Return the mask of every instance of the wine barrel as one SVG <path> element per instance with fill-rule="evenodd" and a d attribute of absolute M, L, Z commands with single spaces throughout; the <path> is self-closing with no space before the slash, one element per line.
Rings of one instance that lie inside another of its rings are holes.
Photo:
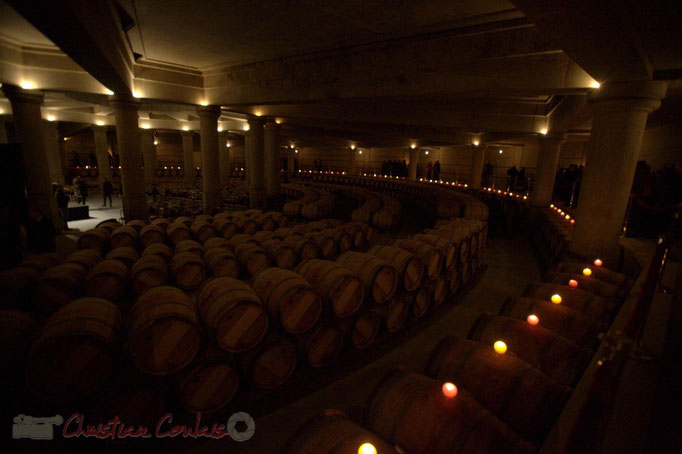
<path fill-rule="evenodd" d="M 243 270 L 244 270 L 251 276 L 258 274 L 269 266 L 269 260 L 266 252 L 258 245 L 249 242 L 247 243 L 241 244 L 234 249 L 235 255 L 236 255 Z"/>
<path fill-rule="evenodd" d="M 8 270 L 0 271 L 0 293 L 3 297 L 0 303 L 1 308 L 17 307 L 28 308 L 32 297 L 32 292 L 35 285 L 40 280 L 40 274 L 33 269 L 21 267 L 17 267 Z"/>
<path fill-rule="evenodd" d="M 287 269 L 293 269 L 297 261 L 297 255 L 293 247 L 290 246 L 277 239 L 272 239 L 262 243 L 261 247 L 266 250 L 270 261 L 276 267 Z"/>
<path fill-rule="evenodd" d="M 319 246 L 310 240 L 295 235 L 283 238 L 283 243 L 293 246 L 298 258 L 298 262 L 301 263 L 307 260 L 315 259 L 321 256 L 321 252 Z"/>
<path fill-rule="evenodd" d="M 591 277 L 621 288 L 628 287 L 631 283 L 629 278 L 624 274 L 602 267 L 604 266 L 598 267 L 592 264 L 584 263 L 562 263 L 559 267 L 559 271 L 564 273 L 581 274 L 585 268 L 589 268 L 591 271 Z"/>
<path fill-rule="evenodd" d="M 133 228 L 139 233 L 147 224 L 144 221 L 140 220 L 133 220 L 126 222 L 126 226 Z"/>
<path fill-rule="evenodd" d="M 404 299 L 395 297 L 384 305 L 374 307 L 384 316 L 384 323 L 388 332 L 393 333 L 399 331 L 404 325 L 410 313 L 411 305 Z"/>
<path fill-rule="evenodd" d="M 326 410 L 298 428 L 286 443 L 282 451 L 283 454 L 358 454 L 359 447 L 365 443 L 371 443 L 375 448 L 377 453 L 386 454 L 395 454 L 402 453 L 372 432 L 353 422 L 342 412 L 337 410 Z"/>
<path fill-rule="evenodd" d="M 176 254 L 183 252 L 189 252 L 197 255 L 202 258 L 204 252 L 204 248 L 201 243 L 193 240 L 183 240 L 175 245 L 174 252 Z"/>
<path fill-rule="evenodd" d="M 51 268 L 61 264 L 65 261 L 62 256 L 53 252 L 51 253 L 44 253 L 32 255 L 23 261 L 19 266 L 25 268 L 30 268 L 41 274 Z"/>
<path fill-rule="evenodd" d="M 23 380 L 23 372 L 27 356 L 32 343 L 37 333 L 37 323 L 33 316 L 29 313 L 18 309 L 0 309 L 0 325 L 2 328 L 0 331 L 0 370 L 4 380 L 13 376 L 19 377 Z"/>
<path fill-rule="evenodd" d="M 619 288 L 607 282 L 580 274 L 575 274 L 555 272 L 549 272 L 547 276 L 546 280 L 551 283 L 567 285 L 570 280 L 576 280 L 578 283 L 578 288 L 595 294 L 598 296 L 605 298 L 617 298 L 621 296 L 622 289 Z"/>
<path fill-rule="evenodd" d="M 79 250 L 86 249 L 94 249 L 102 255 L 105 254 L 109 247 L 109 240 L 110 234 L 108 230 L 100 227 L 101 228 L 96 228 L 85 231 L 78 239 L 77 246 Z"/>
<path fill-rule="evenodd" d="M 175 378 L 175 386 L 176 392 L 184 409 L 190 412 L 212 413 L 222 409 L 234 398 L 239 386 L 239 377 L 236 369 L 231 359 L 223 352 L 214 348 L 209 348 L 201 352 L 193 362 Z"/>
<path fill-rule="evenodd" d="M 509 351 L 555 380 L 571 386 L 577 382 L 588 363 L 592 352 L 588 350 L 583 350 L 575 344 L 545 328 L 531 325 L 526 322 L 507 317 L 482 314 L 476 320 L 469 332 L 468 338 L 488 344 L 491 348 L 496 341 L 501 340 L 506 343 Z"/>
<path fill-rule="evenodd" d="M 352 237 L 348 233 L 341 229 L 337 228 L 323 230 L 321 233 L 331 236 L 334 240 L 336 244 L 338 253 L 343 253 L 352 249 L 353 245 L 353 241 Z"/>
<path fill-rule="evenodd" d="M 551 297 L 555 294 L 559 294 L 562 299 L 560 304 L 580 312 L 587 317 L 603 323 L 609 318 L 611 309 L 610 303 L 592 293 L 582 290 L 572 288 L 566 285 L 562 285 L 538 282 L 535 282 L 528 285 L 524 292 L 524 296 L 541 299 L 547 301 L 551 301 Z"/>
<path fill-rule="evenodd" d="M 298 336 L 297 342 L 307 362 L 314 368 L 323 368 L 328 366 L 338 359 L 343 348 L 344 342 L 344 333 L 335 323 L 328 321 L 322 321 L 316 326 L 305 334 Z"/>
<path fill-rule="evenodd" d="M 168 276 L 168 267 L 167 262 L 161 257 L 153 254 L 142 257 L 134 263 L 131 269 L 131 278 L 133 291 L 139 295 L 145 292 L 151 288 L 161 286 L 166 284 Z"/>
<path fill-rule="evenodd" d="M 484 406 L 526 439 L 542 442 L 563 409 L 570 394 L 570 388 L 560 384 L 513 355 L 499 355 L 488 345 L 468 340 L 447 337 L 442 339 L 432 352 L 425 370 L 427 375 L 441 381 L 453 382 L 460 388 L 470 393 Z"/>
<path fill-rule="evenodd" d="M 459 263 L 465 262 L 469 256 L 469 237 L 464 232 L 442 229 L 426 229 L 425 233 L 443 238 L 457 246 L 458 254 L 457 259 Z"/>
<path fill-rule="evenodd" d="M 170 264 L 170 270 L 176 284 L 185 291 L 192 291 L 198 289 L 201 284 L 207 279 L 207 272 L 203 261 L 201 257 L 191 252 L 180 252 L 172 257 Z"/>
<path fill-rule="evenodd" d="M 297 267 L 296 271 L 317 290 L 324 300 L 326 305 L 332 308 L 335 315 L 340 318 L 346 318 L 356 313 L 362 305 L 365 293 L 363 283 L 354 275 L 340 264 L 332 261 L 313 259 L 302 263 Z"/>
<path fill-rule="evenodd" d="M 392 242 L 392 246 L 400 248 L 413 254 L 420 258 L 420 259 L 424 265 L 424 269 L 426 276 L 429 280 L 435 280 L 441 273 L 444 261 L 444 254 L 429 244 L 419 241 L 411 239 L 399 239 Z"/>
<path fill-rule="evenodd" d="M 165 233 L 164 229 L 160 226 L 155 224 L 150 224 L 141 229 L 139 236 L 140 243 L 143 248 L 145 248 L 153 244 L 162 243 L 165 241 Z"/>
<path fill-rule="evenodd" d="M 128 287 L 129 275 L 129 271 L 125 265 L 117 260 L 104 260 L 98 264 L 89 271 L 85 280 L 85 296 L 104 298 L 113 301 L 118 301 L 126 295 Z"/>
<path fill-rule="evenodd" d="M 376 386 L 369 398 L 364 418 L 365 426 L 383 438 L 398 445 L 411 454 L 496 453 L 529 453 L 535 451 L 534 447 L 525 442 L 506 425 L 478 403 L 471 395 L 460 388 L 455 398 L 448 399 L 443 396 L 442 383 L 425 376 L 400 370 L 394 370 L 386 375 Z"/>
<path fill-rule="evenodd" d="M 238 261 L 235 255 L 228 249 L 219 247 L 216 247 L 211 249 L 206 250 L 204 254 L 204 260 L 210 271 L 211 275 L 216 276 L 238 277 L 241 269 Z"/>
<path fill-rule="evenodd" d="M 233 236 L 229 241 L 230 245 L 233 250 L 240 245 L 249 243 L 257 245 L 261 244 L 252 235 L 248 234 L 241 233 Z"/>
<path fill-rule="evenodd" d="M 199 349 L 200 337 L 195 303 L 180 289 L 167 286 L 159 286 L 151 289 L 139 296 L 129 314 L 128 347 L 135 364 L 141 371 L 154 375 L 167 376 L 184 369 L 195 357 Z"/>
<path fill-rule="evenodd" d="M 427 313 L 430 308 L 432 300 L 432 295 L 429 289 L 425 287 L 423 287 L 414 292 L 403 292 L 397 297 L 406 300 L 411 307 L 411 311 L 415 318 L 420 319 Z"/>
<path fill-rule="evenodd" d="M 431 292 L 433 305 L 435 307 L 443 303 L 446 299 L 448 292 L 448 283 L 446 278 L 444 275 L 440 275 L 436 280 L 431 281 L 427 281 L 425 287 Z"/>
<path fill-rule="evenodd" d="M 81 285 L 86 276 L 86 272 L 80 265 L 73 263 L 66 263 L 50 269 L 45 272 L 36 283 L 32 295 L 32 300 L 35 307 L 48 314 L 53 313 L 65 306 L 73 299 L 79 295 Z"/>
<path fill-rule="evenodd" d="M 135 228 L 126 226 L 121 226 L 111 232 L 111 237 L 110 235 L 109 241 L 111 249 L 114 249 L 122 247 L 130 247 L 134 249 L 137 245 L 138 235 L 137 229 L 136 231 Z"/>
<path fill-rule="evenodd" d="M 271 231 L 259 231 L 253 235 L 254 239 L 260 244 L 264 243 L 266 241 L 273 239 L 279 239 L 279 237 L 275 232 Z"/>
<path fill-rule="evenodd" d="M 539 299 L 523 297 L 510 297 L 505 300 L 498 314 L 524 320 L 531 314 L 535 314 L 540 320 L 540 325 L 554 332 L 579 345 L 588 345 L 596 340 L 599 330 L 598 326 L 591 320 L 577 311 L 565 306 L 555 304 Z"/>
<path fill-rule="evenodd" d="M 365 349 L 374 343 L 381 329 L 383 321 L 383 317 L 372 310 L 366 309 L 355 315 L 339 321 L 339 326 L 343 332 L 348 342 L 356 349 Z"/>
<path fill-rule="evenodd" d="M 81 266 L 83 269 L 88 270 L 103 260 L 102 255 L 97 251 L 93 249 L 82 249 L 84 250 L 79 250 L 72 253 L 65 259 L 65 263 L 74 263 Z"/>
<path fill-rule="evenodd" d="M 448 287 L 448 292 L 452 295 L 456 294 L 459 289 L 460 289 L 462 276 L 461 275 L 461 270 L 458 268 L 454 268 L 452 271 L 448 272 L 446 276 Z"/>
<path fill-rule="evenodd" d="M 467 285 L 471 277 L 471 267 L 470 267 L 468 262 L 464 262 L 460 264 L 459 264 L 458 268 L 460 277 L 460 285 L 463 287 Z"/>
<path fill-rule="evenodd" d="M 192 239 L 192 235 L 190 229 L 184 223 L 176 222 L 169 224 L 166 229 L 166 234 L 168 238 L 173 245 L 176 245 L 183 241 Z"/>
<path fill-rule="evenodd" d="M 152 219 L 151 224 L 156 225 L 162 228 L 164 232 L 165 232 L 168 225 L 170 225 L 171 221 L 169 219 L 165 218 L 157 218 L 153 220 Z"/>
<path fill-rule="evenodd" d="M 247 351 L 253 348 L 263 339 L 267 332 L 269 321 L 261 302 L 254 290 L 244 282 L 228 277 L 218 277 L 207 280 L 201 287 L 197 296 L 198 309 L 205 327 L 223 350 L 236 353 Z"/>
<path fill-rule="evenodd" d="M 191 226 L 191 230 L 199 242 L 204 243 L 209 239 L 215 237 L 217 234 L 215 227 L 210 223 L 203 220 L 195 220 Z"/>
<path fill-rule="evenodd" d="M 252 235 L 260 230 L 260 226 L 258 222 L 254 219 L 243 216 L 235 216 L 233 221 L 238 227 L 241 232 L 248 235 Z"/>
<path fill-rule="evenodd" d="M 443 254 L 444 258 L 444 266 L 449 271 L 453 269 L 457 264 L 459 255 L 457 245 L 436 235 L 426 234 L 417 234 L 410 237 L 410 238 L 430 245 Z"/>
<path fill-rule="evenodd" d="M 180 216 L 176 218 L 174 222 L 183 224 L 188 227 L 192 226 L 191 225 L 194 221 L 194 219 L 188 216 Z"/>
<path fill-rule="evenodd" d="M 336 261 L 361 279 L 366 289 L 366 294 L 379 304 L 384 303 L 390 299 L 397 289 L 399 280 L 398 273 L 394 267 L 383 260 L 373 255 L 359 252 L 348 251 L 340 256 Z"/>
<path fill-rule="evenodd" d="M 269 390 L 274 389 L 280 386 L 288 380 L 297 366 L 298 360 L 296 347 L 289 341 L 283 338 L 280 334 L 273 332 L 264 339 L 257 348 L 245 353 L 239 355 L 238 359 L 241 371 L 255 386 L 261 389 Z"/>
<path fill-rule="evenodd" d="M 305 280 L 297 274 L 291 271 L 274 267 L 263 270 L 252 278 L 251 285 L 267 309 L 272 319 L 277 320 L 286 331 L 293 334 L 301 334 L 312 328 L 319 319 L 322 311 L 322 305 L 320 297 L 316 290 Z"/>
<path fill-rule="evenodd" d="M 304 235 L 304 238 L 308 238 L 318 245 L 320 253 L 322 258 L 329 260 L 334 258 L 337 254 L 337 247 L 336 242 L 332 236 L 328 234 L 317 232 L 309 232 Z"/>
<path fill-rule="evenodd" d="M 235 222 L 231 219 L 227 218 L 218 218 L 213 220 L 213 225 L 223 238 L 230 240 L 229 239 L 233 236 L 239 232 L 239 228 Z"/>
<path fill-rule="evenodd" d="M 129 270 L 135 262 L 139 259 L 139 255 L 137 251 L 130 247 L 120 247 L 113 249 L 106 255 L 105 260 L 117 260 L 125 265 Z"/>
<path fill-rule="evenodd" d="M 352 245 L 351 249 L 359 250 L 363 250 L 367 245 L 368 241 L 367 236 L 363 230 L 358 225 L 352 225 L 346 224 L 338 227 L 338 228 L 346 232 L 350 235 L 352 241 Z"/>
<path fill-rule="evenodd" d="M 70 303 L 52 316 L 47 322 L 32 345 L 27 362 L 27 384 L 34 394 L 40 398 L 51 401 L 66 402 L 84 398 L 96 392 L 108 379 L 112 370 L 114 360 L 121 347 L 121 315 L 119 310 L 112 302 L 99 298 L 81 298 Z"/>
<path fill-rule="evenodd" d="M 230 249 L 229 241 L 224 238 L 220 237 L 213 237 L 204 242 L 203 246 L 205 251 L 214 248 L 221 248 Z"/>
<path fill-rule="evenodd" d="M 167 262 L 171 260 L 173 253 L 169 246 L 160 243 L 156 243 L 149 246 L 144 249 L 141 256 L 156 255 L 162 258 Z"/>
<path fill-rule="evenodd" d="M 105 229 L 111 234 L 113 231 L 122 226 L 122 224 L 117 221 L 113 219 L 109 220 L 104 221 L 97 225 L 98 228 L 102 228 Z"/>
<path fill-rule="evenodd" d="M 415 255 L 398 247 L 390 246 L 375 246 L 368 251 L 369 254 L 375 255 L 380 258 L 393 265 L 397 270 L 401 278 L 402 287 L 407 291 L 414 291 L 420 287 L 424 273 L 424 266 L 422 261 Z"/>

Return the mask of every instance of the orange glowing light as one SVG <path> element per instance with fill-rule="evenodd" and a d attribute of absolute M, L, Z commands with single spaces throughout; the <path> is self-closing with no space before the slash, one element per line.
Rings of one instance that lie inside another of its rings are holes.
<path fill-rule="evenodd" d="M 370 443 L 363 443 L 358 449 L 358 454 L 377 454 L 377 451 L 375 447 Z"/>
<path fill-rule="evenodd" d="M 598 267 L 602 266 L 603 263 L 601 259 L 598 258 L 594 260 L 594 265 Z"/>
<path fill-rule="evenodd" d="M 457 395 L 458 391 L 457 386 L 450 382 L 445 382 L 442 387 L 442 391 L 445 397 L 449 398 L 453 398 Z"/>
<path fill-rule="evenodd" d="M 534 314 L 530 314 L 527 318 L 527 322 L 531 325 L 536 326 L 534 325 L 538 325 L 539 321 L 539 318 Z"/>
<path fill-rule="evenodd" d="M 571 279 L 570 281 L 569 279 L 568 285 L 573 288 L 577 288 L 578 286 L 578 281 L 573 279 Z"/>
<path fill-rule="evenodd" d="M 592 274 L 592 270 L 589 268 L 584 268 L 582 272 L 583 272 L 583 275 L 588 276 L 590 276 Z"/>

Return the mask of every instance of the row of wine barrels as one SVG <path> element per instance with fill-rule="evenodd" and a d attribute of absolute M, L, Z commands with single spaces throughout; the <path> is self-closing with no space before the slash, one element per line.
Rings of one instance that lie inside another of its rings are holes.
<path fill-rule="evenodd" d="M 505 453 L 529 453 L 535 451 L 535 447 L 524 441 L 506 425 L 482 406 L 466 391 L 460 390 L 455 398 L 448 399 L 443 396 L 442 383 L 425 376 L 400 370 L 394 370 L 381 379 L 372 392 L 367 405 L 364 418 L 365 426 L 381 437 L 400 446 L 407 452 L 414 454 L 440 454 L 494 452 Z"/>
<path fill-rule="evenodd" d="M 145 292 L 151 288 L 161 286 L 166 284 L 168 279 L 168 264 L 160 255 L 147 255 L 142 257 L 134 263 L 131 269 L 131 278 L 132 288 L 135 293 L 139 295 Z"/>
<path fill-rule="evenodd" d="M 604 298 L 615 298 L 619 297 L 621 293 L 621 289 L 607 282 L 580 274 L 575 274 L 555 272 L 551 272 L 546 276 L 546 281 L 553 283 L 567 285 L 571 279 L 578 282 L 578 288 L 588 291 Z"/>
<path fill-rule="evenodd" d="M 479 402 L 526 439 L 542 442 L 563 408 L 570 394 L 570 388 L 557 382 L 513 355 L 501 355 L 495 352 L 491 345 L 453 337 L 447 337 L 442 339 L 432 352 L 425 370 L 426 375 L 441 381 L 453 382 L 460 388 L 472 394 Z"/>
<path fill-rule="evenodd" d="M 333 363 L 340 355 L 344 345 L 344 333 L 338 325 L 333 320 L 322 320 L 305 334 L 297 336 L 296 341 L 298 348 L 306 362 L 315 368 L 321 368 L 326 367 Z"/>
<path fill-rule="evenodd" d="M 53 267 L 62 264 L 64 260 L 61 255 L 53 252 L 46 253 L 42 253 L 29 256 L 18 266 L 20 267 L 32 269 L 41 274 Z"/>
<path fill-rule="evenodd" d="M 417 256 L 398 247 L 392 246 L 375 246 L 367 252 L 370 254 L 375 255 L 380 258 L 393 265 L 397 270 L 401 279 L 401 286 L 408 292 L 414 291 L 421 286 L 422 280 L 424 273 L 424 267 L 423 263 Z"/>
<path fill-rule="evenodd" d="M 579 312 L 591 319 L 602 322 L 610 315 L 610 305 L 608 301 L 589 292 L 579 289 L 574 289 L 567 285 L 563 285 L 539 282 L 533 282 L 527 286 L 524 292 L 524 296 L 550 301 L 553 295 L 558 294 L 561 298 L 561 304 Z"/>
<path fill-rule="evenodd" d="M 238 362 L 241 373 L 245 376 L 258 388 L 266 390 L 274 389 L 282 385 L 292 375 L 298 364 L 298 356 L 296 346 L 277 332 L 271 332 L 261 341 L 257 347 L 238 356 Z"/>
<path fill-rule="evenodd" d="M 121 348 L 121 313 L 113 303 L 104 299 L 87 297 L 72 301 L 50 317 L 31 347 L 28 359 L 26 380 L 29 387 L 39 398 L 51 401 L 66 402 L 86 397 L 97 391 L 107 380 L 112 372 L 114 360 Z"/>
<path fill-rule="evenodd" d="M 301 263 L 295 271 L 300 275 L 317 290 L 323 299 L 326 306 L 331 308 L 335 316 L 339 318 L 347 318 L 356 313 L 362 305 L 365 293 L 363 283 L 351 272 L 336 262 L 316 259 L 312 259 Z"/>
<path fill-rule="evenodd" d="M 85 231 L 77 240 L 77 246 L 79 250 L 86 249 L 92 249 L 97 251 L 103 256 L 109 248 L 109 231 L 104 228 L 100 227 Z"/>
<path fill-rule="evenodd" d="M 2 326 L 2 330 L 0 330 L 0 371 L 3 375 L 3 380 L 9 377 L 23 375 L 18 372 L 23 370 L 30 347 L 36 335 L 38 328 L 38 323 L 30 313 L 17 309 L 0 309 L 0 326 Z"/>
<path fill-rule="evenodd" d="M 97 251 L 93 249 L 84 249 L 82 250 L 78 250 L 68 255 L 65 260 L 65 263 L 74 263 L 79 265 L 86 270 L 88 270 L 93 267 L 98 263 L 103 260 L 102 255 Z"/>
<path fill-rule="evenodd" d="M 292 269 L 295 267 L 297 260 L 297 254 L 293 247 L 284 243 L 280 240 L 276 239 L 271 239 L 261 243 L 261 247 L 267 252 L 270 262 L 277 267 L 287 269 Z"/>
<path fill-rule="evenodd" d="M 599 329 L 598 325 L 588 318 L 577 311 L 566 306 L 554 304 L 545 300 L 525 297 L 508 297 L 497 314 L 518 319 L 525 320 L 531 313 L 539 317 L 539 324 L 544 327 L 579 345 L 588 345 L 596 340 Z"/>
<path fill-rule="evenodd" d="M 310 454 L 314 453 L 323 454 L 357 454 L 361 445 L 371 443 L 379 454 L 397 454 L 401 452 L 387 442 L 363 427 L 351 421 L 343 412 L 336 410 L 326 410 L 301 426 L 286 443 L 282 450 L 282 454 Z"/>
<path fill-rule="evenodd" d="M 250 286 L 243 282 L 227 276 L 210 278 L 202 285 L 196 298 L 199 312 L 203 323 L 212 337 L 223 350 L 235 353 L 247 351 L 255 347 L 267 334 L 269 323 L 269 319 L 257 294 Z"/>
<path fill-rule="evenodd" d="M 139 255 L 137 251 L 133 248 L 128 246 L 123 246 L 112 249 L 105 257 L 105 259 L 110 260 L 117 260 L 125 265 L 129 270 L 135 262 L 139 259 Z"/>
<path fill-rule="evenodd" d="M 359 252 L 350 251 L 341 255 L 336 261 L 360 278 L 365 286 L 366 293 L 374 301 L 380 304 L 387 302 L 393 296 L 399 284 L 398 274 L 395 268 L 381 259 L 373 255 Z"/>
<path fill-rule="evenodd" d="M 129 247 L 134 248 L 137 246 L 138 236 L 138 232 L 132 227 L 122 226 L 112 231 L 110 236 L 109 241 L 111 249 L 115 249 L 121 247 Z"/>
<path fill-rule="evenodd" d="M 569 385 L 573 385 L 578 381 L 591 357 L 591 351 L 582 349 L 572 342 L 541 326 L 533 326 L 523 321 L 507 317 L 482 314 L 477 319 L 468 334 L 469 339 L 493 345 L 496 341 L 501 340 L 505 342 L 509 350 L 507 354 L 512 353 L 557 381 Z"/>
<path fill-rule="evenodd" d="M 183 240 L 175 245 L 174 249 L 174 253 L 177 254 L 183 252 L 189 252 L 203 258 L 204 248 L 201 243 L 193 240 Z"/>
<path fill-rule="evenodd" d="M 582 263 L 562 263 L 560 266 L 558 271 L 564 273 L 577 274 L 581 274 L 585 268 L 589 268 L 591 271 L 591 277 L 595 278 L 620 288 L 627 287 L 629 283 L 628 277 L 624 274 L 605 268 L 602 266 L 599 267 L 592 264 Z"/>
<path fill-rule="evenodd" d="M 141 371 L 154 375 L 164 376 L 173 374 L 185 368 L 195 357 L 199 349 L 200 337 L 198 318 L 195 303 L 180 289 L 168 286 L 161 286 L 150 289 L 139 297 L 128 315 L 128 349 L 136 365 Z"/>
<path fill-rule="evenodd" d="M 398 297 L 394 297 L 387 303 L 380 305 L 374 305 L 371 309 L 382 317 L 384 321 L 384 325 L 389 333 L 394 333 L 400 330 L 408 319 L 411 309 L 410 301 Z"/>
<path fill-rule="evenodd" d="M 429 235 L 434 235 L 449 241 L 457 247 L 458 255 L 458 263 L 464 263 L 469 257 L 470 244 L 469 237 L 461 231 L 457 230 L 449 230 L 441 228 L 442 229 L 426 229 L 425 233 Z"/>

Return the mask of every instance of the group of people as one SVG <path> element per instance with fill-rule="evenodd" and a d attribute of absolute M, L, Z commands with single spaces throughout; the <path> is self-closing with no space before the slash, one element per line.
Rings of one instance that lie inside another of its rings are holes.
<path fill-rule="evenodd" d="M 507 170 L 508 182 L 507 187 L 507 191 L 515 191 L 521 189 L 528 189 L 528 183 L 526 179 L 525 168 L 523 166 L 520 170 L 516 168 L 516 164 Z"/>
<path fill-rule="evenodd" d="M 682 202 L 682 163 L 666 163 L 658 170 L 652 171 L 651 166 L 644 161 L 638 161 L 636 168 L 631 193 L 631 203 L 628 213 L 626 235 L 632 236 L 657 237 L 667 231 L 672 221 L 676 205 Z"/>
<path fill-rule="evenodd" d="M 318 160 L 314 160 L 313 163 L 314 171 L 321 172 L 319 171 L 323 171 L 323 164 L 321 159 L 316 159 Z"/>
<path fill-rule="evenodd" d="M 388 161 L 383 161 L 381 168 L 381 174 L 384 175 L 402 177 L 407 177 L 408 170 L 407 165 L 405 160 L 392 160 Z"/>
<path fill-rule="evenodd" d="M 568 168 L 562 168 L 558 169 L 555 178 L 555 183 L 553 193 L 553 198 L 561 201 L 568 205 L 577 206 L 578 199 L 583 172 L 583 165 L 570 164 Z"/>
<path fill-rule="evenodd" d="M 437 160 L 433 163 L 429 161 L 426 168 L 427 172 L 427 179 L 430 180 L 439 180 L 440 178 L 441 166 L 439 160 Z"/>

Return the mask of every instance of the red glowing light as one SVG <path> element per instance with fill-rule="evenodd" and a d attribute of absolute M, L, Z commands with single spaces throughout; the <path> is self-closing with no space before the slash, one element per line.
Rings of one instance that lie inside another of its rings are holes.
<path fill-rule="evenodd" d="M 597 258 L 596 260 L 595 258 L 594 265 L 598 267 L 602 266 L 603 263 L 601 259 Z"/>
<path fill-rule="evenodd" d="M 534 314 L 530 314 L 527 318 L 527 322 L 531 325 L 536 326 L 534 325 L 538 325 L 539 321 L 539 318 Z"/>
<path fill-rule="evenodd" d="M 442 387 L 442 391 L 445 397 L 449 398 L 453 398 L 457 395 L 458 391 L 457 386 L 450 382 L 445 382 Z"/>
<path fill-rule="evenodd" d="M 573 279 L 571 279 L 570 281 L 569 279 L 568 285 L 573 288 L 577 288 L 578 286 L 578 281 Z"/>

